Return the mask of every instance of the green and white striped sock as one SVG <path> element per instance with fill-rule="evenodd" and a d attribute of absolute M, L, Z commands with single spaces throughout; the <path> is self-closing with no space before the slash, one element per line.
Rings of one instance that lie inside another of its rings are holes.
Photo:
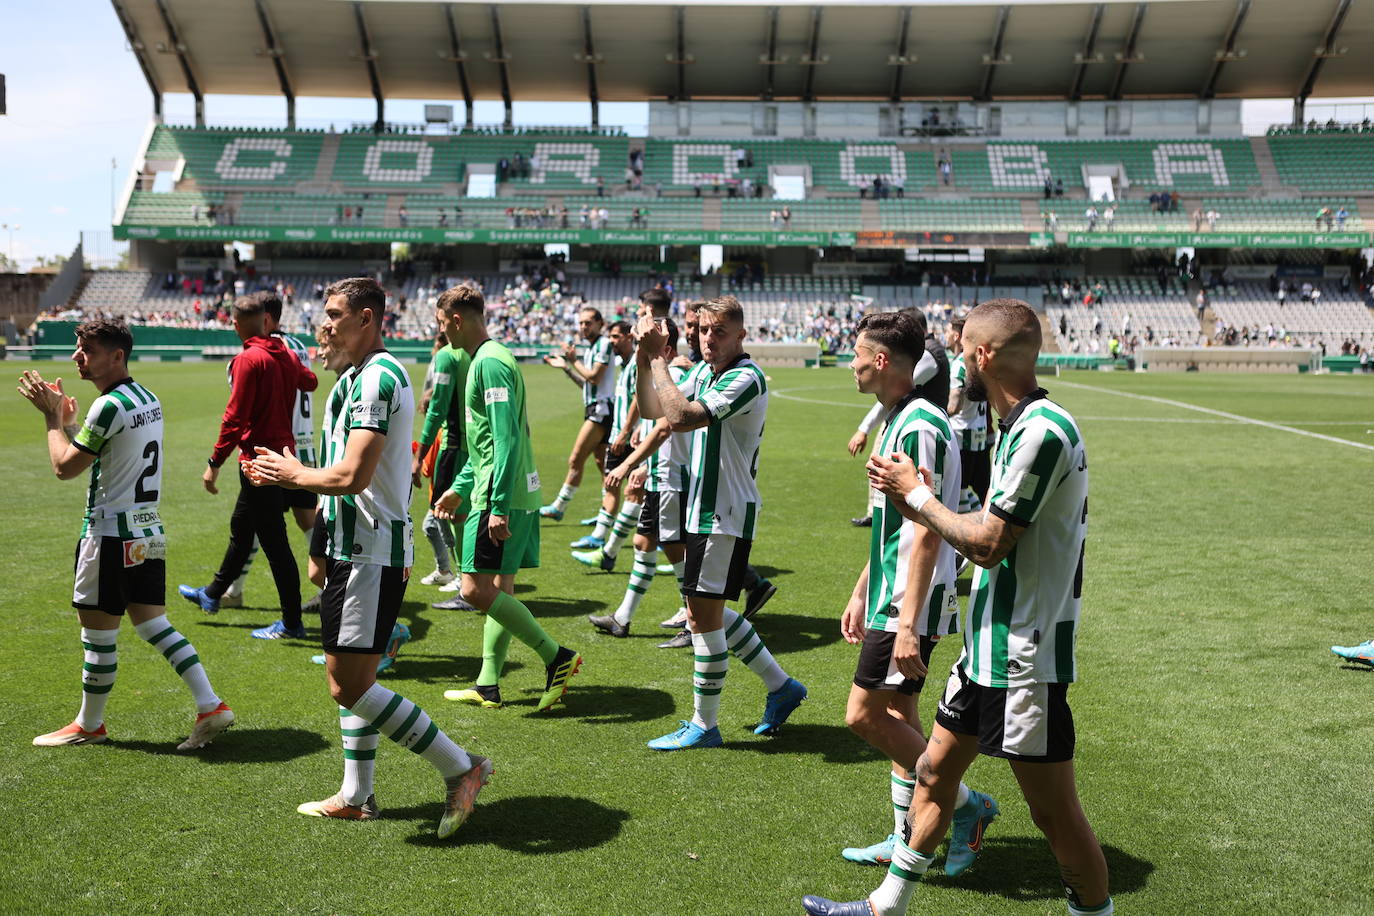
<path fill-rule="evenodd" d="M 114 685 L 117 667 L 117 647 L 118 629 L 104 630 L 89 629 L 82 627 L 81 638 L 84 651 L 82 682 L 82 702 L 76 720 L 84 731 L 94 731 L 101 726 L 109 693 Z"/>
<path fill-rule="evenodd" d="M 934 857 L 928 857 L 910 848 L 899 837 L 894 846 L 893 858 L 882 884 L 870 895 L 869 900 L 876 916 L 901 916 L 905 913 L 910 897 L 920 878 L 934 861 Z"/>
<path fill-rule="evenodd" d="M 694 653 L 694 711 L 692 722 L 705 729 L 710 729 L 717 725 L 720 696 L 728 669 L 728 652 L 724 630 L 714 630 L 706 633 L 693 633 L 692 638 Z"/>
<path fill-rule="evenodd" d="M 738 613 L 727 607 L 723 612 L 724 634 L 729 650 L 753 672 L 763 680 L 767 689 L 770 693 L 779 689 L 788 681 L 788 675 L 777 663 L 751 624 Z"/>
<path fill-rule="evenodd" d="M 213 689 L 195 648 L 169 621 L 166 615 L 161 615 L 135 626 L 136 633 L 156 649 L 161 652 L 191 691 L 198 713 L 212 712 L 220 705 L 220 698 Z"/>
<path fill-rule="evenodd" d="M 643 551 L 635 550 L 634 561 L 625 593 L 620 606 L 614 614 L 616 621 L 622 625 L 628 625 L 652 582 L 656 573 L 656 551 Z"/>
<path fill-rule="evenodd" d="M 612 513 L 604 508 L 600 508 L 598 513 L 595 527 L 592 536 L 601 540 L 605 541 L 609 535 L 614 522 L 614 517 Z"/>
<path fill-rule="evenodd" d="M 424 758 L 435 767 L 443 778 L 450 778 L 471 769 L 472 763 L 467 753 L 444 733 L 422 709 L 404 697 L 375 682 L 352 706 L 353 714 L 363 719 L 391 740 Z"/>
<path fill-rule="evenodd" d="M 362 805 L 374 792 L 374 779 L 376 751 L 380 738 L 379 732 L 364 719 L 341 706 L 339 710 L 339 720 L 344 752 L 344 775 L 339 794 L 346 803 L 352 805 Z"/>
<path fill-rule="evenodd" d="M 610 534 L 603 548 L 604 555 L 611 558 L 616 557 L 627 538 L 631 535 L 638 523 L 642 508 L 640 503 L 625 502 L 615 518 Z"/>
<path fill-rule="evenodd" d="M 895 771 L 890 771 L 891 789 L 891 795 L 894 819 L 894 829 L 893 833 L 899 837 L 904 834 L 906 820 L 913 799 L 915 782 L 907 771 L 903 771 L 907 775 L 901 776 Z"/>
<path fill-rule="evenodd" d="M 567 484 L 564 484 L 560 489 L 558 494 L 553 504 L 553 509 L 564 512 L 576 493 L 579 487 Z"/>

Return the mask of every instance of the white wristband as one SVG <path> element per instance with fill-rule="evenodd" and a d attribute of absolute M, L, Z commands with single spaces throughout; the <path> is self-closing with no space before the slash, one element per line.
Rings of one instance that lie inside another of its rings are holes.
<path fill-rule="evenodd" d="M 933 491 L 926 484 L 921 484 L 906 496 L 906 502 L 915 512 L 920 512 L 925 503 L 934 496 Z"/>

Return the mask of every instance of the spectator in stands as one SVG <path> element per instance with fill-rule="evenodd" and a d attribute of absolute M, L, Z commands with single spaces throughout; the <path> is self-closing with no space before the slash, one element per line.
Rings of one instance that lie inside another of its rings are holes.
<path fill-rule="evenodd" d="M 942 151 L 938 161 L 938 168 L 942 184 L 947 186 L 951 184 L 952 172 L 952 161 L 948 151 Z"/>
<path fill-rule="evenodd" d="M 1349 215 L 1349 213 L 1345 205 L 1341 204 L 1335 213 L 1335 221 L 1338 230 L 1343 230 Z"/>
<path fill-rule="evenodd" d="M 448 226 L 448 217 L 446 212 L 440 207 L 438 214 L 437 225 L 442 228 Z"/>
<path fill-rule="evenodd" d="M 1214 232 L 1218 221 L 1220 217 L 1219 211 L 1214 208 L 1209 208 L 1206 213 L 1207 229 L 1210 232 Z"/>
<path fill-rule="evenodd" d="M 1204 315 L 1208 306 L 1208 297 L 1205 289 L 1200 289 L 1197 294 L 1196 298 L 1197 316 L 1200 323 L 1203 319 Z"/>
<path fill-rule="evenodd" d="M 1329 232 L 1332 227 L 1332 211 L 1330 207 L 1326 206 L 1322 206 L 1317 212 L 1315 223 L 1315 231 L 1321 231 L 1324 222 Z"/>
<path fill-rule="evenodd" d="M 403 205 L 398 209 L 398 215 L 399 225 L 402 227 L 407 227 L 408 225 L 409 216 L 407 208 Z"/>
<path fill-rule="evenodd" d="M 1115 215 L 1115 207 L 1110 204 L 1104 208 L 1103 215 L 1102 213 L 1106 231 L 1112 231 Z"/>
<path fill-rule="evenodd" d="M 528 157 L 525 173 L 527 177 L 531 175 L 538 175 L 540 171 L 541 162 L 537 153 L 533 153 Z"/>
<path fill-rule="evenodd" d="M 1062 198 L 1064 195 L 1064 187 L 1062 178 L 1057 178 L 1055 181 L 1055 196 Z"/>
<path fill-rule="evenodd" d="M 605 186 L 604 177 L 598 176 L 596 180 L 596 196 L 600 198 L 605 198 Z"/>
<path fill-rule="evenodd" d="M 190 218 L 192 223 L 198 223 L 199 221 L 201 209 L 199 202 L 192 204 Z"/>
<path fill-rule="evenodd" d="M 1102 304 L 1105 300 L 1105 286 L 1100 279 L 1093 284 L 1092 291 L 1093 300 L 1095 304 Z"/>
<path fill-rule="evenodd" d="M 1085 211 L 1084 215 L 1086 223 L 1086 231 L 1091 232 L 1095 230 L 1099 216 L 1096 206 L 1090 203 Z"/>
<path fill-rule="evenodd" d="M 1052 198 L 1054 191 L 1053 184 L 1051 178 L 1047 175 L 1044 182 L 1043 189 L 1043 197 L 1046 201 Z"/>
<path fill-rule="evenodd" d="M 790 229 L 790 221 L 792 217 L 790 206 L 786 205 L 785 204 L 780 213 L 781 220 L 783 229 L 786 230 Z"/>

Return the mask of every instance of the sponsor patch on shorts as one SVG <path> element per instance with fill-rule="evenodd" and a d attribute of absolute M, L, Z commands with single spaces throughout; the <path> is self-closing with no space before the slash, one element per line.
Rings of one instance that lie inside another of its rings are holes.
<path fill-rule="evenodd" d="M 128 568 L 138 566 L 149 560 L 166 559 L 166 541 L 164 536 L 151 536 L 151 537 L 128 540 L 123 541 L 123 567 Z"/>

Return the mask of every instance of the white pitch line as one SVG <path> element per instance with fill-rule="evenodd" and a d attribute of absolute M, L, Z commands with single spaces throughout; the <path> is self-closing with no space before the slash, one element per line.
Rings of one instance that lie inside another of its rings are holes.
<path fill-rule="evenodd" d="M 1374 452 L 1374 446 L 1277 423 L 1270 422 L 1175 400 L 1064 381 L 1062 378 L 1055 381 L 1055 385 L 1157 403 L 1179 408 L 1203 413 L 1237 422 L 1276 430 Z"/>

